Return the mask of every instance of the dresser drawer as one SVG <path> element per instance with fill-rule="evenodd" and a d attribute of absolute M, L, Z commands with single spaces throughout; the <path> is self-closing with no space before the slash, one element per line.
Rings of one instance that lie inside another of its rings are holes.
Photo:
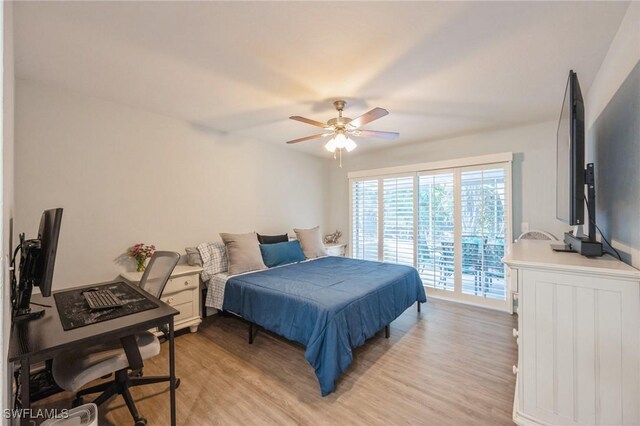
<path fill-rule="evenodd" d="M 190 289 L 196 289 L 199 285 L 199 280 L 198 275 L 191 275 L 187 276 L 172 278 L 168 281 L 163 292 L 163 295 L 168 294 L 175 293 Z"/>

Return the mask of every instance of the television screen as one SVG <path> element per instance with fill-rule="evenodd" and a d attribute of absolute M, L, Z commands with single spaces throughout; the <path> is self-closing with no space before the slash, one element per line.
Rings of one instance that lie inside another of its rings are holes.
<path fill-rule="evenodd" d="M 558 219 L 571 225 L 579 225 L 584 223 L 584 109 L 582 97 L 576 74 L 571 70 L 567 83 L 557 132 L 556 197 L 556 215 Z"/>

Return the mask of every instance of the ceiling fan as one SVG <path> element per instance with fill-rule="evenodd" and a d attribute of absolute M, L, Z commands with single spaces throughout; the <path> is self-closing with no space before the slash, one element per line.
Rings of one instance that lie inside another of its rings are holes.
<path fill-rule="evenodd" d="M 343 148 L 349 153 L 358 146 L 349 136 L 378 138 L 382 139 L 393 140 L 398 139 L 399 133 L 395 132 L 391 132 L 368 130 L 361 129 L 361 127 L 373 121 L 383 117 L 389 114 L 387 110 L 377 107 L 355 119 L 347 118 L 342 115 L 346 102 L 343 100 L 336 100 L 333 104 L 338 112 L 338 117 L 328 120 L 326 124 L 318 121 L 298 116 L 291 116 L 290 119 L 319 127 L 324 129 L 324 133 L 317 134 L 288 141 L 287 144 L 293 144 L 324 137 L 332 137 L 324 147 L 335 155 L 337 150 L 341 155 Z"/>

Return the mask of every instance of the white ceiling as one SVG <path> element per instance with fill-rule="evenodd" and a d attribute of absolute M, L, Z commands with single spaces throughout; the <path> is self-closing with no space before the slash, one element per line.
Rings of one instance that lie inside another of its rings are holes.
<path fill-rule="evenodd" d="M 583 92 L 587 92 L 626 10 L 628 2 L 515 2 L 511 3 L 387 2 L 214 2 L 22 2 L 15 5 L 16 74 L 20 78 L 51 83 L 75 91 L 186 120 L 202 131 L 278 144 L 290 139 L 317 133 L 317 128 L 288 120 L 289 115 L 301 115 L 324 122 L 335 115 L 331 102 L 339 97 L 348 99 L 345 115 L 354 118 L 376 105 L 388 109 L 391 114 L 365 128 L 401 132 L 397 142 L 360 140 L 358 151 L 440 138 L 556 118 L 569 68 L 578 72 Z M 322 139 L 288 147 L 325 156 Z"/>

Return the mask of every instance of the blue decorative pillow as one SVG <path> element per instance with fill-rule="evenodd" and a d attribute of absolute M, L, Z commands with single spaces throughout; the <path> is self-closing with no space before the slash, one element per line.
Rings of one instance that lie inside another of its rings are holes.
<path fill-rule="evenodd" d="M 260 249 L 264 263 L 269 268 L 288 264 L 298 262 L 305 260 L 305 257 L 301 247 L 299 241 L 295 240 L 296 241 L 285 242 L 270 244 L 261 244 Z"/>

